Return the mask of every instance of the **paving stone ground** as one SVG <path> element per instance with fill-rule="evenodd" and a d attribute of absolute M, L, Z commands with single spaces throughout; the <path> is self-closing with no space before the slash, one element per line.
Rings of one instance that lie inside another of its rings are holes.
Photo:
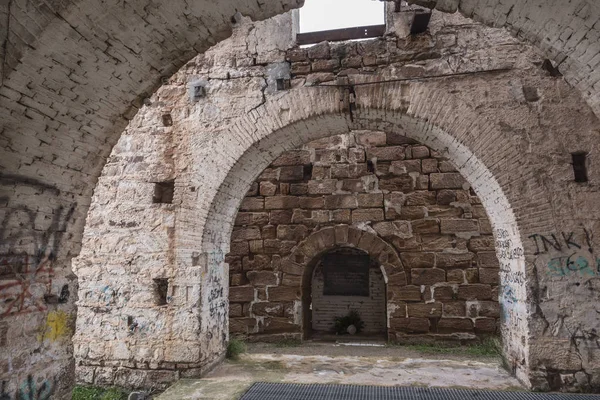
<path fill-rule="evenodd" d="M 337 344 L 312 344 L 288 348 L 279 348 L 272 345 L 250 345 L 248 353 L 242 356 L 239 361 L 227 361 L 218 367 L 204 379 L 186 379 L 178 382 L 157 398 L 157 400 L 205 400 L 226 400 L 239 399 L 254 382 L 322 383 L 393 386 L 439 387 L 502 390 L 523 390 L 518 381 L 501 368 L 500 360 L 492 357 L 478 357 L 455 354 L 436 357 L 400 347 L 371 347 L 345 346 Z"/>

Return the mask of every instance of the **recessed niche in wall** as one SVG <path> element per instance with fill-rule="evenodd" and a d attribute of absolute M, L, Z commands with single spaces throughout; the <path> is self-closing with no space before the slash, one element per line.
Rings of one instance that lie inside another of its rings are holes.
<path fill-rule="evenodd" d="M 6 323 L 2 323 L 1 325 L 0 323 L 0 347 L 6 347 L 7 343 L 8 326 Z"/>
<path fill-rule="evenodd" d="M 168 127 L 172 126 L 173 124 L 173 120 L 171 114 L 167 113 L 168 114 L 163 114 L 162 117 L 163 126 Z"/>
<path fill-rule="evenodd" d="M 173 202 L 174 194 L 174 181 L 168 181 L 164 182 L 156 182 L 155 185 L 153 199 L 153 203 L 157 204 L 170 204 Z"/>
<path fill-rule="evenodd" d="M 313 167 L 312 163 L 310 164 L 308 164 L 304 165 L 303 170 L 303 176 L 305 180 L 309 180 L 312 179 Z"/>
<path fill-rule="evenodd" d="M 587 157 L 587 152 L 577 152 L 572 154 L 572 163 L 574 175 L 575 182 L 582 183 L 588 182 L 588 177 L 586 161 Z"/>
<path fill-rule="evenodd" d="M 155 278 L 157 279 L 153 279 L 155 287 L 156 298 L 157 300 L 157 305 L 166 305 L 167 303 L 168 287 L 168 279 L 166 278 Z"/>

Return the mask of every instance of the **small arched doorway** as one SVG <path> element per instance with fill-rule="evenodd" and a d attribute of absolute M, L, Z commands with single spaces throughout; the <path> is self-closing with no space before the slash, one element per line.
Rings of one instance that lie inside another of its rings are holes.
<path fill-rule="evenodd" d="M 386 319 L 386 282 L 379 263 L 362 250 L 350 247 L 336 247 L 314 258 L 310 263 L 311 279 L 305 279 L 303 288 L 304 338 L 325 339 L 329 336 L 350 334 L 359 338 L 367 338 L 386 339 L 387 324 Z"/>

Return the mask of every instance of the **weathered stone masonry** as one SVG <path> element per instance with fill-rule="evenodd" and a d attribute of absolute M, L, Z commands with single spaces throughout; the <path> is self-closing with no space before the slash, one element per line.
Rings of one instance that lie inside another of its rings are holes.
<path fill-rule="evenodd" d="M 387 311 L 389 315 L 385 320 L 390 340 L 404 340 L 409 335 L 434 333 L 440 336 L 461 332 L 455 339 L 469 338 L 469 334 L 495 334 L 500 313 L 498 302 L 499 264 L 495 254 L 491 225 L 479 200 L 470 190 L 470 186 L 447 159 L 437 153 L 402 136 L 380 132 L 357 132 L 311 142 L 300 149 L 286 152 L 261 173 L 242 202 L 231 237 L 231 252 L 226 260 L 230 267 L 230 332 L 272 340 L 279 334 L 305 334 L 306 290 L 310 290 L 311 270 L 305 270 L 321 255 L 322 247 L 316 247 L 307 255 L 302 246 L 316 232 L 328 232 L 337 247 L 352 246 L 370 252 L 382 244 L 381 240 L 367 242 L 367 232 L 384 240 L 393 255 L 382 264 L 387 281 Z M 334 239 L 337 229 L 351 229 L 359 234 L 354 241 L 344 243 Z M 341 307 L 338 316 L 345 315 Z"/>
<path fill-rule="evenodd" d="M 122 2 L 110 1 L 67 0 L 58 2 L 5 1 L 0 5 L 0 167 L 2 174 L 0 197 L 10 199 L 0 202 L 4 215 L 15 216 L 25 210 L 29 213 L 19 224 L 3 231 L 2 250 L 10 261 L 15 254 L 26 254 L 30 267 L 27 276 L 31 279 L 40 263 L 36 245 L 36 233 L 61 234 L 60 245 L 52 264 L 54 286 L 44 294 L 60 297 L 64 285 L 68 283 L 71 294 L 75 293 L 74 277 L 69 270 L 70 259 L 78 253 L 92 189 L 111 148 L 127 123 L 161 82 L 197 53 L 230 35 L 232 15 L 236 12 L 264 18 L 300 5 L 296 2 L 273 1 L 161 2 L 148 6 L 147 2 L 133 1 Z M 600 9 L 596 1 L 503 0 L 473 1 L 444 0 L 426 2 L 447 13 L 458 10 L 466 16 L 491 26 L 505 27 L 516 36 L 534 45 L 555 62 L 565 77 L 597 113 L 600 99 L 598 44 Z M 60 343 L 40 345 L 33 337 L 46 328 L 49 312 L 64 311 L 70 319 L 75 298 L 71 295 L 67 303 L 49 304 L 49 311 L 7 316 L 6 355 L 2 360 L 2 379 L 8 382 L 4 394 L 15 397 L 17 386 L 30 380 L 52 383 L 57 396 L 70 384 L 71 352 L 67 334 Z M 72 214 L 61 214 L 61 223 L 67 223 L 66 232 L 42 228 L 40 221 L 52 221 L 60 212 L 50 211 L 49 204 L 56 210 L 70 210 L 74 204 L 77 210 Z M 550 226 L 542 224 L 530 232 L 569 232 L 577 227 L 561 223 Z M 584 218 L 596 214 L 582 206 L 587 200 L 573 199 L 577 206 L 558 207 L 554 210 L 583 210 Z M 44 292 L 32 289 L 33 302 L 40 302 Z M 24 265 L 22 257 L 9 264 L 18 269 Z M 14 360 L 19 369 L 9 367 Z M 580 230 L 581 241 L 587 236 Z M 192 251 L 206 252 L 197 247 Z"/>
<path fill-rule="evenodd" d="M 202 373 L 223 354 L 228 335 L 228 266 L 225 261 L 237 212 L 254 180 L 280 155 L 312 141 L 357 130 L 368 130 L 401 135 L 422 143 L 451 161 L 477 194 L 492 224 L 500 273 L 501 328 L 507 361 L 522 381 L 536 388 L 596 388 L 596 344 L 580 331 L 593 332 L 599 322 L 592 311 L 596 296 L 582 283 L 598 279 L 583 272 L 567 273 L 565 265 L 573 247 L 560 233 L 580 246 L 597 227 L 595 202 L 597 175 L 597 120 L 576 90 L 539 68 L 544 60 L 538 53 L 501 30 L 485 28 L 456 16 L 435 15 L 428 34 L 412 39 L 403 36 L 400 17 L 392 16 L 387 37 L 354 44 L 321 45 L 305 51 L 294 48 L 289 14 L 263 24 L 241 23 L 231 40 L 192 62 L 155 95 L 133 124 L 130 141 L 144 143 L 147 135 L 170 114 L 172 143 L 164 149 L 173 160 L 173 175 L 136 175 L 125 158 L 110 167 L 117 173 L 95 194 L 98 205 L 113 197 L 106 210 L 117 210 L 109 217 L 97 206 L 90 215 L 91 225 L 75 269 L 87 289 L 117 286 L 122 282 L 148 301 L 137 303 L 118 295 L 117 304 L 99 310 L 93 296 L 79 303 L 79 319 L 92 325 L 79 325 L 75 343 L 80 380 L 123 383 L 130 386 L 147 385 Z M 153 236 L 158 236 L 157 250 L 169 254 L 139 280 L 130 280 L 130 272 L 144 270 L 143 258 L 130 257 L 125 250 L 152 247 Z M 573 183 L 571 153 L 588 150 L 589 185 Z M 174 180 L 175 194 L 172 205 L 151 206 L 156 179 Z M 433 80 L 378 83 L 385 80 L 498 69 L 505 71 Z M 156 280 L 168 280 L 168 305 L 156 304 Z M 287 62 L 294 71 L 289 91 L 277 91 L 276 78 L 286 78 Z M 323 86 L 340 82 L 355 85 L 353 113 L 344 88 Z M 188 88 L 203 84 L 206 96 L 191 103 Z M 328 226 L 312 236 L 319 243 L 332 244 Z M 378 257 L 391 258 L 396 250 L 381 239 Z M 562 258 L 562 265 L 553 267 L 565 275 L 549 275 L 548 264 Z M 352 228 L 361 239 L 376 241 L 377 235 Z M 132 191 L 119 193 L 114 197 L 114 187 L 130 184 Z M 551 246 L 540 237 L 552 240 L 552 234 L 563 242 Z M 158 224 L 168 210 L 174 211 L 174 218 Z M 113 240 L 112 231 L 120 232 L 112 247 L 102 245 Z M 571 337 L 583 337 L 577 347 L 571 346 Z M 163 323 L 145 330 L 147 320 Z M 348 243 L 342 228 L 339 244 Z M 592 265 L 593 253 L 581 257 Z M 136 149 L 125 146 L 132 160 Z M 277 37 L 275 42 L 261 41 L 262 37 Z M 170 241 L 168 247 L 161 242 L 163 233 Z M 589 236 L 592 250 L 597 236 Z M 145 169 L 142 159 L 135 168 Z M 353 67 L 346 64 L 353 57 Z"/>

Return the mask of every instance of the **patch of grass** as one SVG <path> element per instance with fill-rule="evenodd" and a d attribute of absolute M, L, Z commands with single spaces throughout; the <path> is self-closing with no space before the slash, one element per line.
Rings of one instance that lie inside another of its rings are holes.
<path fill-rule="evenodd" d="M 117 388 L 103 388 L 92 386 L 77 386 L 73 389 L 72 396 L 72 400 L 126 400 L 129 394 Z"/>
<path fill-rule="evenodd" d="M 264 367 L 265 369 L 272 370 L 281 370 L 285 368 L 284 364 L 280 361 L 266 361 L 268 362 L 264 362 L 260 363 L 260 366 Z"/>
<path fill-rule="evenodd" d="M 501 349 L 500 340 L 493 338 L 489 338 L 479 343 L 468 345 L 452 345 L 441 343 L 408 344 L 397 344 L 391 343 L 390 346 L 402 347 L 408 349 L 428 354 L 447 354 L 466 355 L 484 357 L 498 357 L 501 353 Z"/>
<path fill-rule="evenodd" d="M 231 360 L 238 360 L 240 355 L 246 352 L 247 348 L 246 344 L 244 341 L 237 339 L 231 339 L 229 343 L 227 348 L 226 357 Z"/>
<path fill-rule="evenodd" d="M 299 339 L 291 338 L 287 338 L 281 340 L 277 342 L 275 342 L 275 347 L 282 348 L 298 347 L 302 345 L 302 341 Z"/>

